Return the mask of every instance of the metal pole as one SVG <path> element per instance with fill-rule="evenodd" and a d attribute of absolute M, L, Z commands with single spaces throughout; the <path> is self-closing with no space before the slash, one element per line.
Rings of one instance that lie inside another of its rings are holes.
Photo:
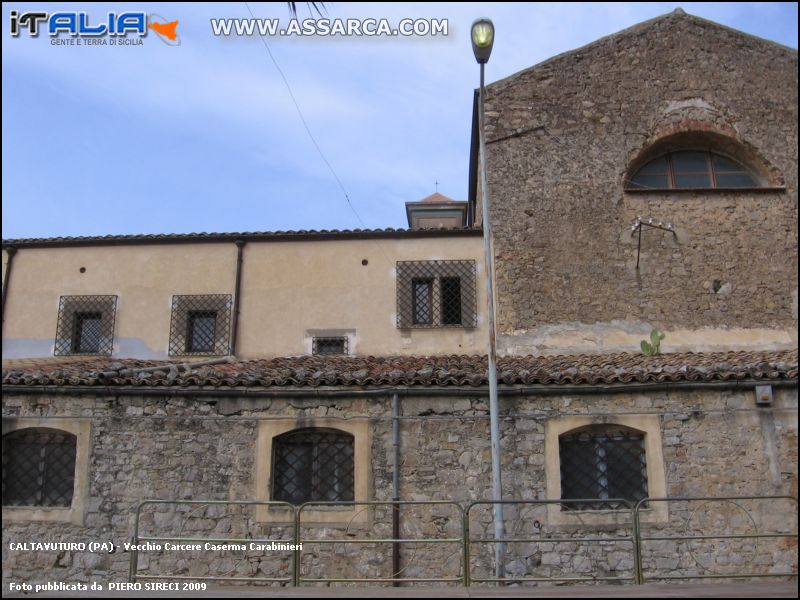
<path fill-rule="evenodd" d="M 393 457 L 392 498 L 395 502 L 392 506 L 392 537 L 397 541 L 400 537 L 400 506 L 398 503 L 400 498 L 399 489 L 399 467 L 400 463 L 399 434 L 400 401 L 397 392 L 392 397 L 392 435 Z M 396 541 L 392 545 L 392 578 L 399 578 L 400 568 L 400 543 Z M 400 587 L 400 582 L 394 580 L 393 587 Z"/>
<path fill-rule="evenodd" d="M 492 464 L 492 499 L 496 502 L 502 501 L 501 463 L 498 392 L 496 366 L 496 342 L 493 279 L 493 257 L 491 243 L 491 233 L 489 209 L 487 163 L 485 139 L 485 102 L 484 63 L 480 63 L 479 137 L 481 179 L 482 213 L 482 223 L 485 251 L 487 300 L 487 319 L 489 331 L 488 371 L 490 405 L 491 456 Z M 503 504 L 493 504 L 495 539 L 500 540 L 504 538 Z M 499 541 L 495 546 L 496 578 L 505 578 L 505 544 Z"/>

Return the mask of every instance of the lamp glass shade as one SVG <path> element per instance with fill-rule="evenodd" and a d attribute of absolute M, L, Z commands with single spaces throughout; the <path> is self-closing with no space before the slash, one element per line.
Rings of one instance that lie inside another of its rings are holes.
<path fill-rule="evenodd" d="M 471 38 L 473 50 L 476 60 L 480 63 L 487 63 L 491 53 L 494 40 L 494 26 L 491 20 L 487 19 L 478 19 L 473 24 L 471 30 Z"/>
<path fill-rule="evenodd" d="M 493 42 L 494 34 L 494 28 L 492 22 L 487 20 L 479 20 L 474 23 L 472 27 L 472 39 L 476 46 L 483 48 L 491 46 Z"/>

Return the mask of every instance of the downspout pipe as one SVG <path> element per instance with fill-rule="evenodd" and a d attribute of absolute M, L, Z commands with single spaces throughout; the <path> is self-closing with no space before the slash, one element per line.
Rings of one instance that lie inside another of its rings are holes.
<path fill-rule="evenodd" d="M 238 330 L 240 311 L 241 285 L 244 246 L 246 245 L 246 241 L 242 239 L 238 239 L 235 243 L 237 250 L 237 257 L 235 277 L 235 285 L 231 339 L 230 356 L 236 356 L 237 352 Z"/>
<path fill-rule="evenodd" d="M 400 432 L 399 428 L 400 412 L 400 401 L 398 393 L 392 394 L 392 438 L 393 460 L 392 493 L 392 499 L 394 502 L 392 509 L 392 535 L 394 540 L 400 539 L 400 507 L 399 503 L 400 498 L 399 485 L 400 451 Z M 400 543 L 396 541 L 392 542 L 392 577 L 395 578 L 399 576 L 400 570 Z M 400 582 L 394 580 L 393 587 L 400 587 Z"/>
<path fill-rule="evenodd" d="M 2 288 L 2 322 L 4 325 L 5 312 L 5 308 L 11 271 L 12 270 L 13 258 L 17 251 L 15 247 L 10 246 L 3 249 L 6 253 L 8 258 L 5 272 L 3 277 Z"/>

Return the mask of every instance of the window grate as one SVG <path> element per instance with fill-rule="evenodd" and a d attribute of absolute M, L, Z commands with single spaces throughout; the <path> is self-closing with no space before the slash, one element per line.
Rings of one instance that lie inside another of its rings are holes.
<path fill-rule="evenodd" d="M 309 428 L 290 432 L 275 438 L 273 445 L 273 500 L 300 504 L 311 501 L 352 501 L 354 497 L 354 439 L 352 435 L 336 430 Z"/>
<path fill-rule="evenodd" d="M 2 498 L 3 506 L 42 506 L 65 507 L 71 506 L 73 495 L 77 440 L 76 436 L 67 432 L 43 428 L 27 428 L 12 432 L 3 436 L 2 473 Z"/>
<path fill-rule="evenodd" d="M 173 297 L 169 345 L 169 355 L 225 355 L 229 354 L 230 336 L 230 323 L 232 308 L 232 295 L 217 294 L 215 295 L 178 295 Z"/>
<path fill-rule="evenodd" d="M 563 510 L 593 510 L 626 508 L 617 502 L 607 502 L 611 497 L 636 502 L 647 496 L 647 483 L 646 460 L 643 434 L 628 429 L 594 426 L 562 435 L 559 439 L 559 446 L 561 469 L 561 499 L 597 499 L 597 502 L 573 503 L 561 505 Z"/>
<path fill-rule="evenodd" d="M 456 327 L 472 328 L 477 326 L 476 295 L 476 261 L 465 260 L 461 261 L 402 261 L 397 263 L 397 328 L 423 328 Z"/>
<path fill-rule="evenodd" d="M 85 354 L 90 355 L 111 355 L 113 350 L 113 337 L 117 296 L 111 295 L 89 295 L 85 296 L 61 296 L 60 300 L 54 351 L 55 355 Z"/>
<path fill-rule="evenodd" d="M 348 339 L 345 335 L 340 337 L 314 337 L 312 340 L 312 354 L 316 355 L 327 354 L 349 354 Z"/>

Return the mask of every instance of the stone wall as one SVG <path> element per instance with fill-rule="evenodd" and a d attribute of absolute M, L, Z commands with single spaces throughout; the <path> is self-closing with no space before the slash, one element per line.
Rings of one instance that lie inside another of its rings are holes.
<path fill-rule="evenodd" d="M 91 420 L 90 491 L 84 525 L 3 520 L 3 581 L 126 581 L 130 553 L 10 552 L 8 542 L 60 541 L 85 542 L 110 540 L 120 545 L 132 538 L 135 507 L 142 499 L 251 500 L 258 497 L 255 472 L 258 424 L 266 420 L 368 417 L 370 428 L 369 500 L 390 500 L 392 473 L 391 406 L 388 398 L 354 398 L 345 400 L 107 396 L 26 396 L 4 397 L 4 425 L 20 418 L 79 418 Z M 656 419 L 657 430 L 649 434 L 663 456 L 648 451 L 648 475 L 661 462 L 668 496 L 797 494 L 797 389 L 777 388 L 774 408 L 755 409 L 752 390 L 670 391 L 589 395 L 569 394 L 502 398 L 503 482 L 506 499 L 547 498 L 547 469 L 554 450 L 546 448 L 546 429 L 560 418 L 588 418 L 597 423 Z M 409 397 L 402 399 L 400 491 L 403 500 L 452 500 L 462 504 L 491 496 L 490 451 L 486 400 L 476 397 L 441 398 Z M 547 538 L 631 535 L 628 513 L 584 513 L 569 515 L 573 522 L 558 524 L 546 506 L 529 505 L 506 507 L 506 528 L 510 535 L 542 541 L 509 544 L 508 572 L 514 576 L 567 577 L 577 575 L 630 578 L 634 574 L 630 541 L 595 543 Z M 745 568 L 778 574 L 797 567 L 796 546 L 779 538 L 754 543 L 648 542 L 643 561 L 648 573 L 729 573 Z M 291 541 L 292 527 L 259 522 L 253 507 L 152 506 L 142 511 L 141 535 L 254 538 Z M 736 504 L 675 503 L 661 523 L 655 507 L 644 513 L 644 531 L 745 533 L 796 530 L 795 508 L 785 503 L 741 502 L 752 510 L 752 518 Z M 219 551 L 211 552 L 140 552 L 140 572 L 204 576 L 291 577 L 290 552 Z M 303 577 L 388 577 L 391 569 L 391 544 L 304 544 L 302 568 Z M 401 565 L 403 577 L 437 578 L 461 576 L 460 544 L 413 544 L 403 548 Z M 461 537 L 460 509 L 448 505 L 404 507 L 401 537 Z M 368 523 L 352 518 L 341 525 L 303 526 L 304 539 L 391 538 L 391 510 L 384 506 L 367 510 Z M 472 544 L 472 577 L 492 576 L 492 552 L 490 544 Z M 490 507 L 476 506 L 470 514 L 471 538 L 492 536 Z"/>
<path fill-rule="evenodd" d="M 697 18 L 676 12 L 559 56 L 489 86 L 487 93 L 488 170 L 496 254 L 500 349 L 512 353 L 604 350 L 636 347 L 654 326 L 666 332 L 669 351 L 698 349 L 715 344 L 732 346 L 797 345 L 797 52 Z M 764 181 L 765 190 L 728 192 L 625 192 L 625 181 L 646 159 L 667 149 L 708 148 L 733 156 L 754 169 Z M 629 227 L 639 214 L 675 224 L 677 236 L 656 230 L 644 230 L 639 267 L 637 271 L 637 242 Z M 723 338 L 720 329 L 739 331 Z"/>

